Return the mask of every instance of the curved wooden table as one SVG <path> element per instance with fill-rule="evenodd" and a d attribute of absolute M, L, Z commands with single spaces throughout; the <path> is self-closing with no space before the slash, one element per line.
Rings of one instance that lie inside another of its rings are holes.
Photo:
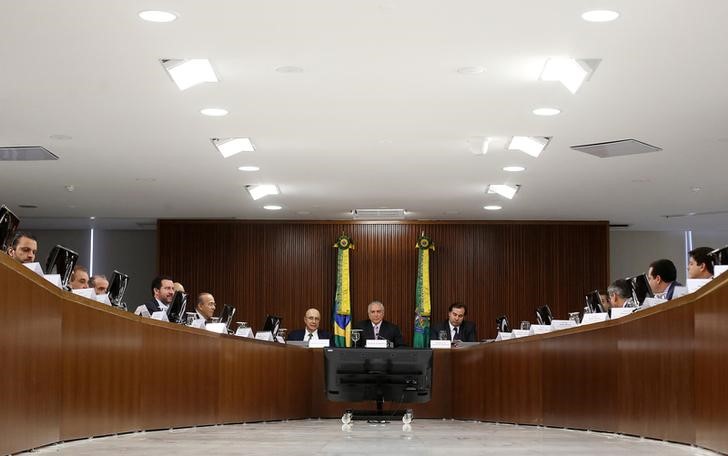
<path fill-rule="evenodd" d="M 60 290 L 7 257 L 0 254 L 0 316 L 5 324 L 0 334 L 0 454 L 13 453 L 61 441 L 126 432 L 212 424 L 301 418 L 313 416 L 338 417 L 350 404 L 327 402 L 324 395 L 322 351 L 232 337 L 141 318 Z M 728 453 L 728 283 L 728 273 L 692 295 L 622 319 L 554 333 L 457 350 L 435 352 L 432 402 L 415 406 L 416 417 L 475 419 L 609 431 L 693 444 Z"/>

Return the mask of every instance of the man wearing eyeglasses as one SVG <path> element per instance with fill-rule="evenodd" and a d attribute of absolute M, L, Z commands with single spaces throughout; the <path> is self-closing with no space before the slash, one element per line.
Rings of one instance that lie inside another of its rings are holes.
<path fill-rule="evenodd" d="M 330 340 L 330 333 L 318 328 L 321 320 L 320 314 L 318 310 L 314 308 L 310 308 L 306 312 L 304 317 L 305 329 L 300 329 L 290 332 L 287 339 L 290 341 L 302 341 L 309 342 L 313 340 Z"/>

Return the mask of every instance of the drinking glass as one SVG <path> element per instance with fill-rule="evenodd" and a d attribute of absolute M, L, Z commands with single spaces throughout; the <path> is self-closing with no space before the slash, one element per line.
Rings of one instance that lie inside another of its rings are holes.
<path fill-rule="evenodd" d="M 577 325 L 580 323 L 580 313 L 578 312 L 570 312 L 568 313 L 569 317 L 569 321 L 570 320 L 574 321 Z"/>
<path fill-rule="evenodd" d="M 532 324 L 528 321 L 521 321 L 520 324 L 520 329 L 523 330 L 529 330 L 531 325 Z"/>
<path fill-rule="evenodd" d="M 438 334 L 438 339 L 441 340 L 446 340 L 450 339 L 448 337 L 447 331 L 443 330 L 440 330 Z"/>
<path fill-rule="evenodd" d="M 186 324 L 187 326 L 191 326 L 196 318 L 196 312 L 186 312 Z"/>
<path fill-rule="evenodd" d="M 358 342 L 360 338 L 360 331 L 356 330 L 353 330 L 351 334 L 351 339 L 353 343 L 353 347 L 356 348 L 358 344 Z"/>

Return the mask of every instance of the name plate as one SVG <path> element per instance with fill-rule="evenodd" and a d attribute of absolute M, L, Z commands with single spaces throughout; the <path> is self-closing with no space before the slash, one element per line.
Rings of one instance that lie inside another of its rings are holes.
<path fill-rule="evenodd" d="M 609 319 L 608 315 L 605 311 L 604 313 L 588 313 L 584 314 L 583 319 L 582 317 L 581 325 L 590 324 L 606 321 Z"/>
<path fill-rule="evenodd" d="M 367 339 L 366 342 L 365 348 L 388 348 L 388 341 L 384 339 Z"/>
<path fill-rule="evenodd" d="M 632 308 L 626 307 L 628 308 L 622 307 L 615 307 L 611 309 L 611 319 L 614 319 L 621 318 L 630 314 L 634 312 L 635 308 L 633 306 Z"/>
<path fill-rule="evenodd" d="M 151 318 L 156 320 L 168 322 L 169 321 L 167 315 L 168 314 L 164 311 L 156 311 L 158 312 L 154 312 L 151 316 Z"/>
<path fill-rule="evenodd" d="M 147 318 L 151 317 L 151 316 L 146 305 L 141 305 L 136 308 L 134 314 L 137 315 Z"/>
<path fill-rule="evenodd" d="M 243 328 L 239 327 L 236 332 L 235 335 L 241 337 L 254 338 L 254 334 L 253 333 L 252 328 L 248 327 Z"/>
<path fill-rule="evenodd" d="M 44 272 L 40 264 L 41 263 L 35 262 L 31 263 L 23 263 L 23 265 L 32 271 L 41 276 L 44 276 Z"/>
<path fill-rule="evenodd" d="M 326 339 L 320 339 L 316 340 L 312 340 L 308 342 L 308 348 L 328 348 L 330 345 L 330 340 Z"/>
<path fill-rule="evenodd" d="M 647 297 L 644 301 L 641 307 L 643 308 L 647 308 L 667 302 L 667 300 L 666 299 L 651 297 L 653 298 Z"/>
<path fill-rule="evenodd" d="M 696 291 L 700 288 L 705 285 L 713 279 L 708 278 L 706 279 L 687 279 L 687 288 L 689 293 L 692 293 Z"/>
<path fill-rule="evenodd" d="M 716 277 L 725 272 L 728 271 L 728 265 L 715 265 L 714 268 L 714 277 Z"/>
<path fill-rule="evenodd" d="M 95 297 L 97 302 L 111 306 L 111 303 L 108 297 L 108 293 L 103 293 L 105 294 L 96 295 L 96 297 Z"/>
<path fill-rule="evenodd" d="M 256 340 L 273 341 L 273 337 L 271 332 L 269 331 L 260 331 L 254 335 Z"/>
<path fill-rule="evenodd" d="M 194 319 L 189 326 L 193 328 L 201 329 L 205 329 L 206 324 L 204 319 L 197 318 L 199 319 Z"/>
<path fill-rule="evenodd" d="M 451 349 L 452 344 L 450 340 L 431 340 L 430 343 L 430 348 L 433 349 Z"/>
<path fill-rule="evenodd" d="M 512 330 L 512 337 L 515 338 L 525 337 L 530 335 L 530 330 L 525 330 L 516 329 Z"/>
<path fill-rule="evenodd" d="M 673 298 L 671 299 L 676 299 L 680 297 L 684 296 L 692 292 L 690 291 L 689 291 L 688 287 L 676 286 L 673 291 Z"/>
<path fill-rule="evenodd" d="M 576 327 L 577 323 L 573 320 L 552 320 L 551 325 L 551 330 L 554 331 L 566 329 Z"/>
<path fill-rule="evenodd" d="M 529 332 L 530 335 L 541 334 L 547 333 L 551 331 L 551 326 L 549 325 L 531 325 Z"/>
<path fill-rule="evenodd" d="M 495 340 L 497 341 L 504 340 L 508 340 L 513 338 L 513 334 L 510 332 L 498 332 L 498 334 Z"/>
<path fill-rule="evenodd" d="M 84 289 L 78 289 L 70 290 L 76 295 L 81 296 L 90 299 L 95 300 L 96 296 L 95 289 L 91 288 L 88 288 Z"/>
<path fill-rule="evenodd" d="M 226 334 L 227 332 L 226 324 L 224 323 L 209 323 L 204 326 L 204 329 L 211 332 L 222 334 Z"/>
<path fill-rule="evenodd" d="M 61 279 L 60 274 L 44 274 L 43 276 L 46 280 L 50 282 L 59 288 L 62 288 Z"/>

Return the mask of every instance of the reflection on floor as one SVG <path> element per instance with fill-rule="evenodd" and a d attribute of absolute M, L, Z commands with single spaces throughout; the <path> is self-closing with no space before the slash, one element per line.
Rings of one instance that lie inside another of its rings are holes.
<path fill-rule="evenodd" d="M 321 455 L 372 456 L 407 455 L 418 456 L 431 455 L 464 456 L 488 454 L 509 455 L 621 455 L 630 456 L 653 455 L 667 456 L 690 455 L 714 455 L 715 453 L 689 446 L 611 434 L 525 426 L 446 420 L 415 420 L 409 425 L 403 425 L 401 421 L 384 424 L 371 424 L 357 421 L 346 427 L 338 420 L 299 420 L 294 421 L 190 428 L 166 431 L 145 432 L 71 442 L 39 449 L 34 454 L 89 455 L 172 455 L 177 456 L 196 455 L 250 455 L 273 456 Z"/>

